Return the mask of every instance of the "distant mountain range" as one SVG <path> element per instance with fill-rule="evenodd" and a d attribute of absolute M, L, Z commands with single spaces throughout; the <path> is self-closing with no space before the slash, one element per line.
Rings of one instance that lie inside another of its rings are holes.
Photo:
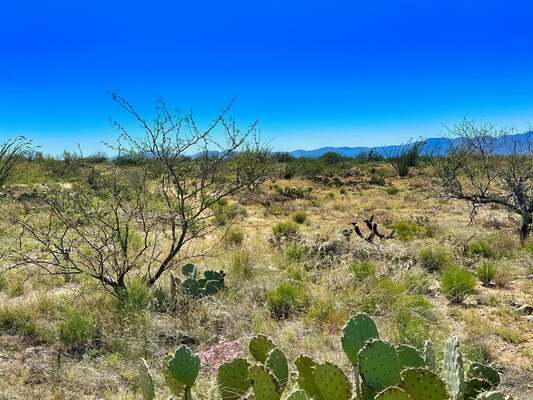
<path fill-rule="evenodd" d="M 405 144 L 396 145 L 369 147 L 324 147 L 313 150 L 296 150 L 287 153 L 295 157 L 301 157 L 316 158 L 330 152 L 336 153 L 348 157 L 354 157 L 368 154 L 371 150 L 375 154 L 383 156 L 387 156 L 402 148 Z M 497 140 L 494 144 L 495 151 L 499 154 L 508 154 L 511 150 L 511 146 L 516 144 L 525 151 L 527 151 L 527 147 L 533 145 L 533 130 L 525 133 L 508 136 L 506 140 L 502 138 Z M 440 138 L 430 138 L 425 140 L 425 143 L 421 151 L 421 155 L 441 155 L 447 153 L 452 145 L 457 144 L 460 139 L 451 139 L 442 137 Z"/>

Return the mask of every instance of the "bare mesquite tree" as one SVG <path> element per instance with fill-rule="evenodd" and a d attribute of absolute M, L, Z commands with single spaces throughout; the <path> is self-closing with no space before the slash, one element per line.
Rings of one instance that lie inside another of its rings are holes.
<path fill-rule="evenodd" d="M 18 248 L 14 252 L 19 265 L 32 266 L 47 274 L 85 274 L 97 279 L 116 296 L 127 291 L 127 278 L 133 275 L 141 276 L 147 286 L 151 286 L 167 271 L 186 260 L 206 255 L 216 243 L 203 243 L 200 239 L 218 229 L 214 216 L 217 204 L 223 199 L 255 186 L 266 178 L 267 168 L 263 161 L 266 151 L 258 141 L 255 124 L 242 131 L 227 116 L 230 107 L 224 109 L 207 128 L 201 129 L 192 116 L 170 111 L 162 100 L 157 101 L 155 121 L 149 122 L 124 98 L 112 92 L 112 98 L 129 114 L 142 130 L 141 137 L 133 136 L 123 124 L 115 123 L 121 134 L 117 148 L 119 155 L 132 154 L 142 158 L 143 162 L 130 167 L 116 166 L 99 175 L 97 184 L 76 186 L 71 190 L 51 187 L 46 194 L 43 207 L 47 218 L 18 218 L 16 222 L 22 228 Z"/>
<path fill-rule="evenodd" d="M 513 131 L 505 129 L 499 129 L 489 124 L 477 124 L 465 120 L 450 131 L 454 139 L 447 155 L 435 158 L 436 173 L 441 185 L 443 195 L 449 198 L 464 200 L 471 204 L 473 216 L 478 206 L 491 204 L 500 206 L 512 213 L 517 214 L 522 218 L 519 232 L 521 240 L 525 241 L 530 233 L 533 220 L 533 134 L 515 135 Z"/>
<path fill-rule="evenodd" d="M 23 137 L 17 137 L 17 138 L 9 140 L 0 145 L 0 188 L 3 187 L 16 165 L 21 161 L 22 161 L 24 156 L 28 155 L 31 150 L 31 142 Z"/>
<path fill-rule="evenodd" d="M 391 150 L 385 150 L 386 159 L 392 166 L 396 172 L 400 177 L 406 177 L 409 173 L 417 164 L 420 158 L 421 152 L 426 142 L 422 140 L 415 141 L 412 141 L 395 147 Z"/>

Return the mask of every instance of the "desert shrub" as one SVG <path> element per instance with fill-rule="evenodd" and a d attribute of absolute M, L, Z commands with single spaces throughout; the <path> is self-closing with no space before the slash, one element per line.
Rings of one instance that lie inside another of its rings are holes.
<path fill-rule="evenodd" d="M 410 170 L 417 165 L 425 142 L 423 141 L 417 141 L 415 142 L 410 142 L 396 147 L 392 150 L 386 151 L 387 159 L 399 176 L 403 177 L 407 176 Z"/>
<path fill-rule="evenodd" d="M 369 180 L 368 183 L 371 185 L 384 186 L 387 184 L 383 175 L 373 174 Z"/>
<path fill-rule="evenodd" d="M 425 295 L 431 293 L 430 287 L 432 283 L 431 276 L 421 271 L 410 271 L 405 273 L 401 276 L 400 281 L 401 286 L 405 289 L 407 293 L 419 295 Z"/>
<path fill-rule="evenodd" d="M 32 314 L 26 309 L 19 307 L 9 307 L 6 305 L 0 306 L 0 333 L 8 335 L 16 335 L 29 338 L 35 337 L 37 333 L 37 328 Z"/>
<path fill-rule="evenodd" d="M 226 233 L 224 237 L 224 244 L 229 247 L 233 247 L 232 246 L 236 247 L 241 245 L 244 239 L 244 232 L 238 228 L 230 228 Z"/>
<path fill-rule="evenodd" d="M 96 326 L 94 320 L 87 314 L 86 310 L 77 309 L 77 308 L 68 307 L 65 311 L 63 319 L 59 325 L 59 339 L 66 347 L 77 347 L 86 345 L 96 339 Z"/>
<path fill-rule="evenodd" d="M 476 269 L 476 274 L 479 279 L 483 285 L 487 286 L 491 283 L 495 276 L 497 271 L 497 267 L 494 262 L 486 261 L 482 261 Z"/>
<path fill-rule="evenodd" d="M 231 264 L 231 268 L 232 276 L 245 278 L 246 279 L 250 279 L 253 275 L 253 266 L 251 258 L 249 251 L 245 250 L 240 251 L 235 253 L 232 258 Z"/>
<path fill-rule="evenodd" d="M 347 195 L 347 191 L 346 188 L 340 188 L 339 192 L 340 192 L 341 195 Z"/>
<path fill-rule="evenodd" d="M 286 238 L 292 238 L 296 237 L 299 231 L 299 228 L 297 224 L 291 221 L 282 221 L 284 222 L 279 222 L 273 225 L 272 231 L 275 239 L 279 239 Z"/>
<path fill-rule="evenodd" d="M 290 244 L 285 247 L 285 256 L 289 261 L 293 261 L 300 262 L 304 260 L 307 254 L 308 250 L 305 246 L 303 246 L 296 244 Z"/>
<path fill-rule="evenodd" d="M 467 359 L 472 362 L 476 362 L 481 363 L 488 364 L 494 361 L 494 358 L 491 353 L 491 349 L 489 345 L 480 340 L 482 339 L 477 337 L 468 339 L 462 343 L 461 348 L 465 359 Z"/>
<path fill-rule="evenodd" d="M 273 318 L 280 320 L 288 318 L 295 314 L 303 311 L 307 308 L 309 301 L 304 289 L 300 286 L 286 281 L 268 293 L 267 298 L 267 307 Z"/>
<path fill-rule="evenodd" d="M 376 266 L 372 263 L 368 261 L 358 261 L 350 265 L 350 271 L 355 279 L 358 281 L 362 281 L 368 278 L 375 276 L 376 270 Z"/>
<path fill-rule="evenodd" d="M 292 219 L 295 223 L 300 224 L 304 224 L 307 220 L 307 214 L 303 211 L 297 211 L 299 212 L 295 212 L 292 216 Z"/>
<path fill-rule="evenodd" d="M 400 220 L 393 222 L 393 227 L 396 233 L 397 238 L 403 241 L 407 241 L 411 240 L 416 237 L 416 236 L 419 231 L 419 227 L 416 223 Z"/>
<path fill-rule="evenodd" d="M 22 274 L 18 273 L 10 273 L 6 278 L 6 289 L 9 296 L 14 297 L 18 297 L 24 294 L 25 289 L 24 287 L 25 279 Z"/>
<path fill-rule="evenodd" d="M 513 256 L 514 252 L 518 252 L 518 242 L 512 235 L 505 233 L 501 233 L 499 234 L 495 234 L 481 238 L 468 244 L 466 248 L 466 253 L 471 256 L 475 256 L 485 258 L 496 258 L 509 257 Z"/>
<path fill-rule="evenodd" d="M 399 191 L 400 190 L 396 187 L 394 186 L 390 186 L 385 189 L 385 190 L 388 195 L 396 195 Z"/>
<path fill-rule="evenodd" d="M 449 251 L 441 247 L 434 247 L 427 247 L 422 249 L 419 254 L 419 262 L 421 266 L 425 269 L 430 272 L 438 271 L 442 271 L 445 267 L 449 265 L 452 260 L 452 257 Z"/>
<path fill-rule="evenodd" d="M 332 297 L 321 297 L 313 301 L 308 310 L 305 316 L 304 321 L 309 324 L 316 324 L 320 326 L 340 326 L 346 318 L 345 312 L 343 313 L 338 304 L 337 305 Z"/>
<path fill-rule="evenodd" d="M 488 240 L 482 239 L 469 243 L 467 246 L 467 254 L 473 256 L 478 256 L 486 258 L 492 258 L 496 256 L 496 252 L 495 252 Z"/>
<path fill-rule="evenodd" d="M 421 296 L 415 295 L 401 297 L 399 302 L 393 309 L 396 332 L 399 341 L 419 347 L 421 347 L 426 339 L 431 335 L 432 330 L 438 327 L 438 322 L 433 313 L 433 308 L 430 302 Z"/>
<path fill-rule="evenodd" d="M 446 268 L 443 272 L 441 280 L 441 289 L 444 295 L 453 303 L 462 303 L 469 294 L 473 293 L 476 281 L 473 274 L 460 267 L 451 266 Z"/>
<path fill-rule="evenodd" d="M 494 284 L 498 287 L 504 288 L 509 286 L 510 282 L 514 279 L 514 272 L 512 268 L 498 268 L 495 273 L 493 279 Z"/>
<path fill-rule="evenodd" d="M 142 311 L 146 309 L 150 303 L 151 297 L 149 288 L 143 280 L 135 278 L 131 280 L 128 285 L 128 289 L 123 291 L 119 292 L 118 300 L 118 304 L 120 309 L 128 312 L 138 312 Z"/>
<path fill-rule="evenodd" d="M 335 193 L 330 191 L 331 192 L 328 192 L 325 194 L 325 198 L 330 200 L 335 198 Z"/>

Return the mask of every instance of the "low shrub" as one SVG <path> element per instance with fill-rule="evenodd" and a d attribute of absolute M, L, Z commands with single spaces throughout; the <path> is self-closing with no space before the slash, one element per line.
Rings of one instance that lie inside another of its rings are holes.
<path fill-rule="evenodd" d="M 279 239 L 288 238 L 288 239 L 293 238 L 297 236 L 299 231 L 299 226 L 295 223 L 291 221 L 285 221 L 283 222 L 279 222 L 273 225 L 272 231 L 275 239 Z"/>
<path fill-rule="evenodd" d="M 467 246 L 467 254 L 473 256 L 478 256 L 486 258 L 492 258 L 496 256 L 496 252 L 495 252 L 488 240 L 482 239 L 477 241 L 469 243 Z"/>
<path fill-rule="evenodd" d="M 309 304 L 309 300 L 305 292 L 302 287 L 286 281 L 268 293 L 267 298 L 267 306 L 273 318 L 278 319 L 276 320 L 286 319 L 297 313 L 305 311 Z"/>
<path fill-rule="evenodd" d="M 61 342 L 68 347 L 78 347 L 87 345 L 96 338 L 96 327 L 93 319 L 89 316 L 85 310 L 68 307 L 65 312 L 63 321 L 59 324 L 59 337 Z"/>
<path fill-rule="evenodd" d="M 251 257 L 249 251 L 243 250 L 234 254 L 232 258 L 231 267 L 232 276 L 241 277 L 247 279 L 251 278 L 253 275 L 253 267 Z"/>
<path fill-rule="evenodd" d="M 150 290 L 144 282 L 140 279 L 133 279 L 128 283 L 127 290 L 119 294 L 118 299 L 118 304 L 120 309 L 124 311 L 136 313 L 147 309 L 147 308 L 150 303 L 151 297 Z"/>
<path fill-rule="evenodd" d="M 416 223 L 400 220 L 393 222 L 393 227 L 396 233 L 397 238 L 403 241 L 408 241 L 414 239 L 419 231 L 419 227 Z"/>
<path fill-rule="evenodd" d="M 371 277 L 375 277 L 376 270 L 376 266 L 372 263 L 368 261 L 359 261 L 350 265 L 350 270 L 354 278 L 358 281 L 362 281 L 366 279 Z"/>
<path fill-rule="evenodd" d="M 241 246 L 244 240 L 244 232 L 238 228 L 230 228 L 226 233 L 224 237 L 224 244 L 229 247 L 236 247 Z"/>
<path fill-rule="evenodd" d="M 484 286 L 488 286 L 493 280 L 495 276 L 497 271 L 497 267 L 495 263 L 488 261 L 482 261 L 476 269 L 476 274 L 477 276 Z"/>
<path fill-rule="evenodd" d="M 385 190 L 388 195 L 396 195 L 399 191 L 400 190 L 396 187 L 394 186 L 390 186 L 385 189 Z"/>
<path fill-rule="evenodd" d="M 0 332 L 4 335 L 16 335 L 29 338 L 35 337 L 37 332 L 36 324 L 32 314 L 23 308 L 17 307 L 9 307 L 6 305 L 0 307 Z"/>
<path fill-rule="evenodd" d="M 292 219 L 295 223 L 300 224 L 304 224 L 307 220 L 307 214 L 303 211 L 297 211 L 299 212 L 295 212 L 292 216 Z"/>
<path fill-rule="evenodd" d="M 419 254 L 419 262 L 422 267 L 429 272 L 441 271 L 452 262 L 452 256 L 448 250 L 441 247 L 437 247 L 427 247 L 422 249 Z"/>
<path fill-rule="evenodd" d="M 472 294 L 474 290 L 476 282 L 475 276 L 465 269 L 453 266 L 451 266 L 446 268 L 443 272 L 441 280 L 441 289 L 444 295 L 453 303 L 462 303 L 468 295 Z"/>
<path fill-rule="evenodd" d="M 304 260 L 307 254 L 308 250 L 306 247 L 296 244 L 289 244 L 285 249 L 285 257 L 290 261 L 300 262 Z"/>

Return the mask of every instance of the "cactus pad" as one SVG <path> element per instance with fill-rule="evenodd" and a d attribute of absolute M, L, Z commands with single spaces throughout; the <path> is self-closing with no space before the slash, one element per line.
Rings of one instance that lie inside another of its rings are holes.
<path fill-rule="evenodd" d="M 403 371 L 401 375 L 402 379 L 401 388 L 406 391 L 412 400 L 448 400 L 449 398 L 445 384 L 434 372 L 421 368 L 410 368 Z"/>
<path fill-rule="evenodd" d="M 285 356 L 281 350 L 277 349 L 272 349 L 268 354 L 266 361 L 266 365 L 271 371 L 277 380 L 281 388 L 285 387 L 288 381 L 289 377 L 289 372 L 287 360 Z"/>
<path fill-rule="evenodd" d="M 255 359 L 259 362 L 264 364 L 266 361 L 268 353 L 275 348 L 274 344 L 266 336 L 262 335 L 258 335 L 251 339 L 249 344 L 249 348 L 250 352 Z"/>
<path fill-rule="evenodd" d="M 374 400 L 376 395 L 376 391 L 371 388 L 367 385 L 366 385 L 364 381 L 362 382 L 361 383 L 361 394 L 362 400 Z"/>
<path fill-rule="evenodd" d="M 374 390 L 380 391 L 388 387 L 397 385 L 400 381 L 400 363 L 396 351 L 392 345 L 382 340 L 373 339 L 367 343 L 359 353 L 359 364 L 360 372 L 364 382 Z"/>
<path fill-rule="evenodd" d="M 424 361 L 427 368 L 433 371 L 437 370 L 436 369 L 436 358 L 435 353 L 432 342 L 430 340 L 426 340 L 424 344 Z"/>
<path fill-rule="evenodd" d="M 358 360 L 358 354 L 365 344 L 367 340 L 380 337 L 374 321 L 367 315 L 363 313 L 360 313 L 353 317 L 343 328 L 341 340 L 342 347 L 352 364 L 357 364 Z"/>
<path fill-rule="evenodd" d="M 391 387 L 384 390 L 376 395 L 375 400 L 411 400 L 410 396 L 402 389 L 397 387 Z"/>
<path fill-rule="evenodd" d="M 316 384 L 314 380 L 313 374 L 315 366 L 318 364 L 309 357 L 305 356 L 299 356 L 294 362 L 296 367 L 298 371 L 298 379 L 297 377 L 298 386 L 303 390 L 304 390 L 309 398 L 317 399 L 321 399 L 320 393 Z"/>
<path fill-rule="evenodd" d="M 180 395 L 183 389 L 190 389 L 193 385 L 198 375 L 200 368 L 200 359 L 195 355 L 191 351 L 187 346 L 180 346 L 176 351 L 173 357 L 168 359 L 166 363 L 165 378 L 168 388 L 176 395 Z"/>
<path fill-rule="evenodd" d="M 327 362 L 315 366 L 313 374 L 314 380 L 322 398 L 328 400 L 350 400 L 352 396 L 352 385 L 344 373 L 340 368 L 333 364 Z"/>
<path fill-rule="evenodd" d="M 250 367 L 249 374 L 251 380 L 251 384 L 255 395 L 255 400 L 280 400 L 281 394 L 276 381 L 275 377 L 263 367 L 258 365 Z"/>
<path fill-rule="evenodd" d="M 455 337 L 450 337 L 446 342 L 444 350 L 443 371 L 448 390 L 451 400 L 460 400 L 464 389 L 464 373 L 462 356 L 459 347 L 458 339 Z"/>
<path fill-rule="evenodd" d="M 493 391 L 494 392 L 488 392 L 482 393 L 475 399 L 478 400 L 506 400 L 506 398 L 501 392 L 497 392 Z"/>
<path fill-rule="evenodd" d="M 424 367 L 425 363 L 423 359 L 415 348 L 411 346 L 407 345 L 398 345 L 396 349 L 401 368 L 401 370 L 408 368 L 413 368 Z"/>
<path fill-rule="evenodd" d="M 141 390 L 142 396 L 144 400 L 155 400 L 155 391 L 153 379 L 152 375 L 147 364 L 145 360 L 141 358 L 139 368 L 139 385 Z"/>
<path fill-rule="evenodd" d="M 245 359 L 238 358 L 220 366 L 218 370 L 217 381 L 219 391 L 223 400 L 237 400 L 243 397 L 250 388 L 250 380 L 248 372 L 249 364 Z"/>
<path fill-rule="evenodd" d="M 492 386 L 491 383 L 483 379 L 477 378 L 472 378 L 465 381 L 464 391 L 464 395 L 463 400 L 474 400 L 480 393 L 491 390 Z"/>
<path fill-rule="evenodd" d="M 500 383 L 500 377 L 498 372 L 495 368 L 479 363 L 472 363 L 468 371 L 468 378 L 474 378 L 474 377 L 486 380 L 491 384 L 493 388 L 497 387 Z"/>
<path fill-rule="evenodd" d="M 299 389 L 297 389 L 287 396 L 286 400 L 308 400 L 308 398 L 306 394 L 303 390 Z"/>

